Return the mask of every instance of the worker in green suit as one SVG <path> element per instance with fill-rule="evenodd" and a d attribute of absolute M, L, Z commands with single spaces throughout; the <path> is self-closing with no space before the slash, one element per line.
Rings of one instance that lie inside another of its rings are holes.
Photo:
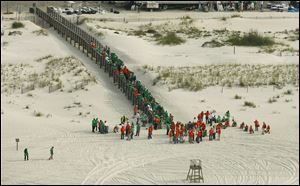
<path fill-rule="evenodd" d="M 29 156 L 28 149 L 26 147 L 24 150 L 24 161 L 28 160 L 27 161 L 29 160 Z"/>

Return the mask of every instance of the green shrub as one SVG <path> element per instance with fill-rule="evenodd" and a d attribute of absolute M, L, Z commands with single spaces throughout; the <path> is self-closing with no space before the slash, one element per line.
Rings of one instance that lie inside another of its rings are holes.
<path fill-rule="evenodd" d="M 299 40 L 299 35 L 291 35 L 293 36 L 289 36 L 288 39 L 290 41 L 294 41 Z"/>
<path fill-rule="evenodd" d="M 295 53 L 300 51 L 291 47 L 287 47 L 282 49 L 281 48 L 280 52 L 286 52 Z"/>
<path fill-rule="evenodd" d="M 30 93 L 27 94 L 28 97 L 32 97 L 33 95 Z"/>
<path fill-rule="evenodd" d="M 188 90 L 192 90 L 203 87 L 204 88 L 217 85 L 221 86 L 244 87 L 250 86 L 248 87 L 267 85 L 267 86 L 274 85 L 274 88 L 281 88 L 286 85 L 294 85 L 298 87 L 299 83 L 299 64 L 270 65 L 244 64 L 222 64 L 220 65 L 205 65 L 189 67 L 163 67 L 143 66 L 143 70 L 144 69 L 148 71 L 156 72 L 160 77 L 154 81 L 155 85 L 158 81 L 163 81 L 164 85 L 165 84 L 173 85 L 170 87 L 173 89 L 178 89 L 183 88 Z M 280 97 L 280 95 L 273 96 L 278 100 Z M 199 80 L 203 84 L 196 84 Z M 289 92 L 285 94 L 291 94 L 290 90 Z M 287 90 L 286 88 L 282 93 Z M 266 103 L 268 100 L 266 98 Z"/>
<path fill-rule="evenodd" d="M 54 56 L 50 55 L 46 55 L 46 56 L 36 59 L 37 62 L 42 62 L 40 61 L 48 59 Z"/>
<path fill-rule="evenodd" d="M 97 35 L 99 37 L 101 37 L 105 35 L 101 32 L 97 32 L 96 36 Z"/>
<path fill-rule="evenodd" d="M 283 93 L 286 95 L 292 95 L 292 93 L 293 95 L 292 90 L 287 90 L 287 91 Z"/>
<path fill-rule="evenodd" d="M 187 19 L 193 19 L 188 15 L 184 16 L 180 19 L 184 20 Z"/>
<path fill-rule="evenodd" d="M 146 32 L 150 34 L 154 34 L 158 32 L 157 31 L 153 29 L 148 29 Z"/>
<path fill-rule="evenodd" d="M 242 17 L 242 16 L 238 14 L 235 14 L 231 15 L 231 18 Z"/>
<path fill-rule="evenodd" d="M 45 80 L 41 79 L 43 80 L 39 80 L 38 84 L 39 88 L 43 88 L 49 85 L 50 81 L 49 83 L 49 80 Z"/>
<path fill-rule="evenodd" d="M 190 90 L 194 91 L 198 91 L 203 89 L 204 87 L 202 83 L 200 82 L 202 81 L 198 81 L 196 82 L 195 82 L 191 85 Z M 206 102 L 202 100 L 201 100 L 201 102 Z"/>
<path fill-rule="evenodd" d="M 209 41 L 203 43 L 201 47 L 210 47 L 208 48 L 220 47 L 224 46 L 224 44 L 220 42 L 215 40 L 214 38 L 213 40 Z"/>
<path fill-rule="evenodd" d="M 14 14 L 14 12 L 8 11 L 6 12 L 2 13 L 6 15 L 9 14 Z"/>
<path fill-rule="evenodd" d="M 188 16 L 183 16 L 181 19 L 180 17 L 181 21 L 180 25 L 184 25 L 188 26 L 188 25 L 193 23 L 193 19 L 189 16 L 187 15 Z"/>
<path fill-rule="evenodd" d="M 277 102 L 277 99 L 274 97 L 271 98 L 267 101 L 270 103 Z"/>
<path fill-rule="evenodd" d="M 240 77 L 239 82 L 239 86 L 242 87 L 246 87 L 247 85 L 245 81 L 242 77 Z"/>
<path fill-rule="evenodd" d="M 226 21 L 228 19 L 226 17 L 222 17 L 221 19 L 222 21 Z"/>
<path fill-rule="evenodd" d="M 159 33 L 155 33 L 154 35 L 153 33 L 153 36 L 156 40 L 157 39 L 161 37 L 163 36 Z"/>
<path fill-rule="evenodd" d="M 133 30 L 133 34 L 136 36 L 140 36 L 139 37 L 146 35 L 146 33 L 142 30 L 135 30 L 134 32 Z"/>
<path fill-rule="evenodd" d="M 232 45 L 243 46 L 270 46 L 275 44 L 275 43 L 274 39 L 269 37 L 263 36 L 259 34 L 255 31 L 251 31 L 250 33 L 245 34 L 242 36 L 236 35 L 238 34 L 231 35 L 227 41 L 229 43 Z"/>
<path fill-rule="evenodd" d="M 164 79 L 168 78 L 171 74 L 170 75 L 170 71 L 162 71 L 160 76 L 164 78 Z"/>
<path fill-rule="evenodd" d="M 161 37 L 157 38 L 157 43 L 163 45 L 178 45 L 184 43 L 185 41 L 184 39 L 176 35 L 176 33 L 172 32 L 168 32 L 166 35 Z"/>
<path fill-rule="evenodd" d="M 234 97 L 234 99 L 241 99 L 242 97 L 236 94 Z"/>
<path fill-rule="evenodd" d="M 157 76 L 153 81 L 153 84 L 151 85 L 155 86 L 161 79 L 161 76 Z"/>
<path fill-rule="evenodd" d="M 43 29 L 39 29 L 41 30 L 36 30 L 31 33 L 33 33 L 39 36 L 39 35 L 48 36 L 48 34 L 47 30 Z"/>
<path fill-rule="evenodd" d="M 24 24 L 20 22 L 13 22 L 12 24 L 12 28 L 16 29 L 19 28 L 23 28 L 24 26 Z"/>
<path fill-rule="evenodd" d="M 105 22 L 109 20 L 106 18 L 102 18 L 98 20 L 101 22 Z"/>
<path fill-rule="evenodd" d="M 202 36 L 207 37 L 213 36 L 209 33 L 207 33 Z"/>
<path fill-rule="evenodd" d="M 266 47 L 264 47 L 262 51 L 263 51 L 267 53 L 272 53 L 276 51 L 276 49 L 270 46 Z"/>
<path fill-rule="evenodd" d="M 77 22 L 77 25 L 82 25 L 86 20 L 87 22 L 88 18 L 84 18 L 82 19 Z"/>
<path fill-rule="evenodd" d="M 43 116 L 44 114 L 40 112 L 34 112 L 34 116 L 39 117 Z"/>
<path fill-rule="evenodd" d="M 253 107 L 251 108 L 256 108 L 256 105 L 252 102 L 245 101 L 244 104 L 244 106 Z"/>

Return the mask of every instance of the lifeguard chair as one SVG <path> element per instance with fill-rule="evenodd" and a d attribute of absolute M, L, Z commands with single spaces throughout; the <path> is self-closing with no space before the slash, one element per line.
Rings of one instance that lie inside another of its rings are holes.
<path fill-rule="evenodd" d="M 191 160 L 190 161 L 190 166 L 187 176 L 186 180 L 189 180 L 191 182 L 196 182 L 200 183 L 201 179 L 204 184 L 204 181 L 202 169 L 201 160 L 199 159 L 193 159 Z"/>

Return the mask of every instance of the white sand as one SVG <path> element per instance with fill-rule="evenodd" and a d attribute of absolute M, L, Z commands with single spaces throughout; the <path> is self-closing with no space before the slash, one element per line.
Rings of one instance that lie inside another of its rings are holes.
<path fill-rule="evenodd" d="M 250 88 L 248 94 L 245 89 L 238 88 L 226 89 L 221 93 L 221 87 L 212 87 L 199 92 L 190 92 L 179 90 L 168 92 L 165 87 L 151 86 L 155 74 L 148 73 L 144 74 L 142 70 L 138 71 L 139 67 L 145 64 L 157 65 L 192 65 L 233 62 L 242 63 L 299 63 L 298 56 L 285 56 L 281 57 L 269 54 L 255 54 L 256 49 L 238 48 L 237 54 L 233 56 L 231 47 L 223 47 L 219 49 L 208 49 L 199 47 L 203 44 L 196 41 L 189 41 L 183 45 L 172 47 L 157 46 L 142 39 L 123 35 L 117 35 L 107 31 L 104 42 L 113 48 L 129 67 L 135 70 L 139 78 L 149 88 L 166 109 L 174 114 L 176 120 L 186 121 L 190 120 L 202 110 L 215 109 L 219 114 L 223 114 L 229 109 L 238 123 L 244 121 L 248 124 L 252 124 L 257 119 L 271 125 L 271 135 L 264 135 L 257 134 L 251 135 L 243 132 L 236 128 L 230 128 L 222 131 L 221 141 L 208 142 L 206 137 L 201 144 L 186 144 L 170 145 L 164 130 L 154 132 L 153 140 L 146 140 L 146 130 L 142 129 L 140 137 L 129 142 L 119 140 L 119 135 L 113 134 L 102 135 L 91 133 L 91 119 L 96 115 L 102 119 L 106 119 L 111 127 L 117 124 L 122 113 L 130 116 L 132 109 L 130 104 L 117 88 L 112 85 L 112 80 L 89 59 L 82 55 L 79 51 L 60 39 L 51 29 L 48 36 L 36 36 L 30 32 L 39 28 L 33 24 L 26 21 L 26 28 L 20 30 L 25 33 L 21 36 L 3 36 L 0 42 L 7 41 L 8 45 L 4 49 L 1 44 L 1 64 L 18 63 L 28 63 L 39 72 L 41 68 L 34 60 L 49 54 L 57 57 L 61 57 L 73 55 L 82 61 L 91 72 L 97 76 L 98 84 L 87 86 L 88 91 L 82 90 L 71 93 L 57 91 L 49 94 L 46 88 L 32 91 L 33 97 L 22 95 L 17 92 L 11 95 L 1 94 L 1 155 L 1 184 L 187 184 L 185 180 L 189 165 L 189 159 L 197 158 L 202 159 L 205 184 L 299 184 L 299 87 L 286 87 L 282 89 L 273 91 L 272 87 L 260 88 Z M 266 101 L 271 97 L 282 93 L 288 89 L 293 89 L 293 95 L 284 95 L 271 105 Z M 242 105 L 245 100 L 254 102 L 258 107 L 245 109 Z M 23 162 L 23 150 L 26 146 L 29 150 L 30 161 Z M 33 117 L 33 110 L 40 111 L 46 115 L 51 113 L 52 117 Z M 79 101 L 83 107 L 72 108 L 68 111 L 65 107 Z M 54 148 L 54 161 L 48 161 L 49 151 L 52 144 Z M 15 149 L 15 138 L 20 138 L 19 151 Z M 290 22 L 290 28 L 299 28 L 298 22 Z M 235 94 L 241 95 L 244 99 L 240 100 L 232 99 Z M 92 112 L 85 117 L 77 115 L 80 112 Z M 293 99 L 287 104 L 284 99 Z M 10 26 L 11 21 L 2 23 Z M 31 106 L 28 110 L 23 108 L 27 105 Z"/>

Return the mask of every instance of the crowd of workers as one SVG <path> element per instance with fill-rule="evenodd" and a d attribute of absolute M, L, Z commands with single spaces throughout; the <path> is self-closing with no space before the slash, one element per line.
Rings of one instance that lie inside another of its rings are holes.
<path fill-rule="evenodd" d="M 153 128 L 155 129 L 162 128 L 162 123 L 171 125 L 171 115 L 157 102 L 150 92 L 141 82 L 142 81 L 137 80 L 136 76 L 133 71 L 131 71 L 128 67 L 124 65 L 124 62 L 120 59 L 118 57 L 115 53 L 111 53 L 110 49 L 107 45 L 101 49 L 96 46 L 94 42 L 91 42 L 91 46 L 97 51 L 99 58 L 106 63 L 111 66 L 112 66 L 113 72 L 117 76 L 121 79 L 126 81 L 126 82 L 129 87 L 129 92 L 134 94 L 132 99 L 136 100 L 135 107 L 139 106 L 141 111 L 145 114 L 148 119 L 150 123 L 153 123 Z"/>
<path fill-rule="evenodd" d="M 221 137 L 222 130 L 231 127 L 238 127 L 237 122 L 233 119 L 231 119 L 230 112 L 228 111 L 222 116 L 218 115 L 216 116 L 214 111 L 211 112 L 207 111 L 206 112 L 202 111 L 198 116 L 194 118 L 193 122 L 189 121 L 188 123 L 184 124 L 178 121 L 174 123 L 172 114 L 170 124 L 164 122 L 166 129 L 166 133 L 169 137 L 169 142 L 175 144 L 188 142 L 189 143 L 199 143 L 203 141 L 203 138 L 208 137 L 208 141 L 212 141 L 215 140 L 219 141 Z M 130 122 L 128 118 L 124 114 L 120 120 L 120 124 L 115 126 L 113 129 L 114 134 L 120 132 L 121 140 L 132 140 L 134 136 L 139 137 L 140 135 L 141 127 L 147 127 L 148 133 L 148 139 L 152 139 L 153 130 L 158 129 L 154 127 L 155 121 L 150 122 L 146 115 L 144 113 L 140 114 L 140 111 L 137 106 L 134 106 L 134 114 L 132 117 L 133 120 Z M 240 125 L 239 128 L 246 132 L 253 134 L 259 131 L 260 124 L 258 120 L 254 120 L 255 131 L 251 125 L 246 125 L 243 121 Z M 263 134 L 270 134 L 270 126 L 263 122 L 261 132 Z M 93 129 L 92 127 L 93 133 L 96 126 L 95 122 L 99 120 L 94 118 L 92 122 Z M 101 125 L 105 125 L 101 119 L 98 123 L 99 131 L 101 131 Z M 106 125 L 107 129 L 107 134 L 108 128 Z"/>
<path fill-rule="evenodd" d="M 248 130 L 250 134 L 254 134 L 254 131 L 252 125 L 249 126 L 247 125 L 243 122 L 240 125 L 240 130 L 241 128 L 244 132 L 248 132 Z M 264 122 L 263 121 L 261 133 L 264 135 L 265 134 L 270 134 L 270 125 L 268 125 Z M 258 132 L 259 130 L 260 124 L 258 120 L 256 119 L 254 122 L 255 132 Z"/>
<path fill-rule="evenodd" d="M 140 132 L 141 126 L 146 126 L 148 123 L 148 139 L 152 139 L 152 131 L 161 128 L 165 125 L 171 143 L 177 144 L 178 143 L 184 143 L 187 136 L 188 138 L 188 142 L 193 143 L 195 142 L 200 143 L 203 137 L 208 136 L 209 140 L 220 140 L 221 134 L 221 130 L 230 127 L 230 113 L 228 110 L 222 118 L 220 115 L 216 116 L 215 112 L 203 111 L 196 117 L 195 117 L 193 122 L 189 122 L 186 124 L 179 122 L 174 123 L 172 114 L 167 112 L 155 99 L 147 88 L 138 80 L 137 80 L 135 75 L 123 62 L 115 53 L 111 53 L 109 47 L 105 46 L 102 50 L 91 41 L 91 45 L 97 52 L 102 61 L 112 66 L 113 71 L 119 78 L 124 79 L 130 88 L 130 92 L 133 93 L 134 98 L 132 99 L 137 100 L 134 106 L 134 114 L 133 119 L 137 120 L 130 123 L 126 117 L 122 115 L 120 125 L 121 139 L 124 140 L 126 135 L 128 141 L 129 140 L 133 139 L 133 136 L 139 136 Z M 95 132 L 98 126 L 98 131 L 103 134 L 108 133 L 108 126 L 106 125 L 106 121 L 98 120 L 98 118 L 94 118 L 92 122 L 92 131 Z M 263 130 L 263 134 L 270 133 L 270 126 L 264 123 L 262 128 Z M 245 131 L 248 132 L 248 125 L 242 123 L 240 127 Z M 113 130 L 115 133 L 119 132 L 119 128 L 117 124 Z M 232 128 L 237 126 L 236 122 L 232 118 Z M 255 129 L 259 128 L 259 123 L 256 119 L 255 124 Z M 252 135 L 254 132 L 251 125 L 249 131 Z M 208 131 L 207 131 L 206 127 L 210 127 Z"/>
<path fill-rule="evenodd" d="M 92 123 L 92 132 L 94 132 L 98 130 L 99 133 L 104 134 L 108 133 L 108 126 L 106 125 L 107 123 L 107 121 L 100 120 L 97 118 L 93 118 Z"/>

